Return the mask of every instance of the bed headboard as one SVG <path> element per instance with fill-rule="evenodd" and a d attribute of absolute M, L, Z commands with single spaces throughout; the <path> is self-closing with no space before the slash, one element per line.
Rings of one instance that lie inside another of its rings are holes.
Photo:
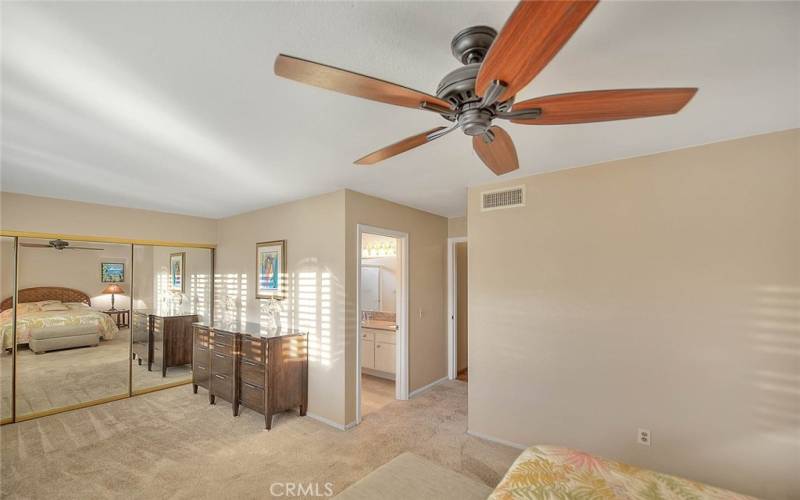
<path fill-rule="evenodd" d="M 60 287 L 33 287 L 18 290 L 18 299 L 20 303 L 35 302 L 47 300 L 58 300 L 62 302 L 82 302 L 90 305 L 90 297 L 85 293 L 75 289 Z M 0 312 L 13 307 L 13 297 L 8 297 L 0 303 Z"/>

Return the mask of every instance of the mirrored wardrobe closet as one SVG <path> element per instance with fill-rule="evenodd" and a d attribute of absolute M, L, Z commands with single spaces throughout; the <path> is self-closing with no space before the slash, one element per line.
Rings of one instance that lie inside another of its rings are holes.
<path fill-rule="evenodd" d="M 214 250 L 211 246 L 168 246 L 134 243 L 2 235 L 0 239 L 0 333 L 3 347 L 0 357 L 0 423 L 6 423 L 34 418 L 191 382 L 192 352 L 192 323 L 209 319 L 212 314 Z"/>

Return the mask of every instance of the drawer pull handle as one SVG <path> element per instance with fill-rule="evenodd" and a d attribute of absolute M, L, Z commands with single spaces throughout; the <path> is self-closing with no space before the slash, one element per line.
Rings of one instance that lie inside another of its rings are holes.
<path fill-rule="evenodd" d="M 255 385 L 245 382 L 244 381 L 244 385 L 249 388 L 255 390 L 261 389 L 261 388 Z"/>
<path fill-rule="evenodd" d="M 226 377 L 223 376 L 218 374 L 213 375 L 217 378 L 222 379 L 220 380 L 225 380 Z"/>
<path fill-rule="evenodd" d="M 247 365 L 255 367 L 258 367 L 258 363 L 242 358 L 242 362 Z"/>
<path fill-rule="evenodd" d="M 224 358 L 227 357 L 221 354 L 215 353 L 215 356 L 219 358 Z"/>

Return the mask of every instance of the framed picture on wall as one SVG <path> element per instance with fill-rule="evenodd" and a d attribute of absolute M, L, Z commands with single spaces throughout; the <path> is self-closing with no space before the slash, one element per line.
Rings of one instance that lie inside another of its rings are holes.
<path fill-rule="evenodd" d="M 119 283 L 125 281 L 125 263 L 111 263 L 103 262 L 101 265 L 101 283 Z"/>
<path fill-rule="evenodd" d="M 185 292 L 185 278 L 186 256 L 185 252 L 179 252 L 170 254 L 169 279 L 168 287 L 170 291 Z"/>
<path fill-rule="evenodd" d="M 285 284 L 286 272 L 286 240 L 278 240 L 276 241 L 257 243 L 256 299 L 276 299 L 281 300 L 285 298 L 286 294 Z"/>

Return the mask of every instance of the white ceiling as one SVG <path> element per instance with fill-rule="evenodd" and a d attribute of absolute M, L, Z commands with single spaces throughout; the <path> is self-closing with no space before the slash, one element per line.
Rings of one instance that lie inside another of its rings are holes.
<path fill-rule="evenodd" d="M 465 213 L 465 188 L 497 179 L 474 155 L 469 138 L 459 132 L 372 167 L 354 167 L 352 161 L 376 149 L 444 123 L 434 114 L 353 98 L 277 78 L 271 70 L 275 56 L 280 52 L 345 68 L 433 93 L 440 78 L 459 65 L 448 50 L 451 37 L 463 27 L 483 23 L 500 29 L 515 3 L 484 2 L 332 3 L 2 3 L 2 190 L 196 215 L 220 217 L 346 187 L 447 216 Z M 701 90 L 683 112 L 674 116 L 596 124 L 560 126 L 506 125 L 516 142 L 521 168 L 512 177 L 640 155 L 800 126 L 800 2 L 608 2 L 600 4 L 558 56 L 518 98 L 592 89 L 697 85 Z"/>

